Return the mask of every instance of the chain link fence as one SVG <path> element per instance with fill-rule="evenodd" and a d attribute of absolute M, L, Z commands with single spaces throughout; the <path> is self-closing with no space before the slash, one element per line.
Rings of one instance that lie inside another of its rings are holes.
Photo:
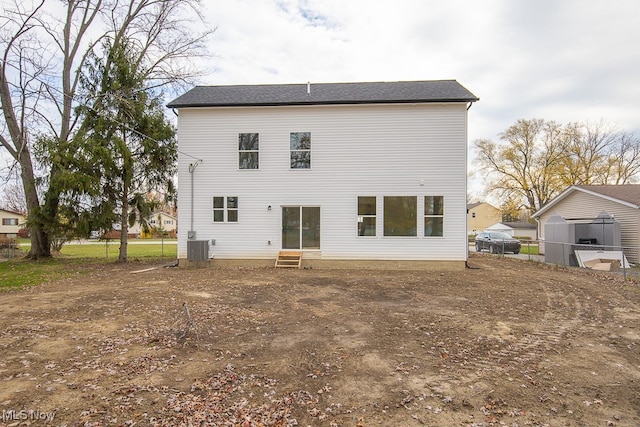
<path fill-rule="evenodd" d="M 16 256 L 20 255 L 19 250 L 19 245 L 16 239 L 12 238 L 0 238 L 0 258 L 9 259 L 15 258 Z"/>
<path fill-rule="evenodd" d="M 536 241 L 522 241 L 520 254 L 499 254 L 503 256 L 512 257 L 551 264 L 564 267 L 588 268 L 628 278 L 640 279 L 640 247 L 614 246 L 599 245 L 587 243 L 572 244 L 564 242 Z"/>

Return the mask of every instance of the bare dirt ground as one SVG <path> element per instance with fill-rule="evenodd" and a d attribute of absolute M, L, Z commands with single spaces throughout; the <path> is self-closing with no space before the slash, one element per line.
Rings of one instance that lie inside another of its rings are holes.
<path fill-rule="evenodd" d="M 0 393 L 1 425 L 138 426 L 632 426 L 640 425 L 640 285 L 592 272 L 560 269 L 530 262 L 472 254 L 469 269 L 462 271 L 415 271 L 240 269 L 190 269 L 164 268 L 132 273 L 152 266 L 145 264 L 91 267 L 68 278 L 28 289 L 0 294 Z"/>

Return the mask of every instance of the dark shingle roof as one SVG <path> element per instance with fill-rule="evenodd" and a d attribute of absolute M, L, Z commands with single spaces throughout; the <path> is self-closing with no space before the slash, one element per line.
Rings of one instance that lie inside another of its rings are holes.
<path fill-rule="evenodd" d="M 518 222 L 503 222 L 501 223 L 505 225 L 515 229 L 535 229 L 538 227 L 534 224 L 528 223 L 529 222 L 520 221 Z"/>
<path fill-rule="evenodd" d="M 614 199 L 620 200 L 640 206 L 640 185 L 636 184 L 625 184 L 623 185 L 578 185 L 576 187 L 604 195 Z"/>
<path fill-rule="evenodd" d="M 222 106 L 274 106 L 297 105 L 348 104 L 396 103 L 464 102 L 474 102 L 480 100 L 455 80 L 441 80 L 437 81 L 378 82 L 372 83 L 324 83 L 272 85 L 208 86 L 197 86 L 169 103 L 168 108 Z"/>

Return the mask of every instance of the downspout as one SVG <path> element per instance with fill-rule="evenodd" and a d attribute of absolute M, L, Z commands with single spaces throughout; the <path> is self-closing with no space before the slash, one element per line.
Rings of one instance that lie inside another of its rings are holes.
<path fill-rule="evenodd" d="M 194 225 L 194 174 L 195 170 L 199 164 L 201 160 L 198 160 L 194 163 L 190 163 L 189 166 L 190 179 L 191 183 L 190 212 L 190 228 L 188 232 L 188 240 L 192 240 L 195 238 Z"/>
<path fill-rule="evenodd" d="M 469 265 L 468 260 L 469 253 L 468 234 L 467 236 L 467 258 L 465 261 L 465 268 L 470 269 L 479 269 L 479 267 L 473 267 Z M 468 209 L 466 209 L 465 222 L 465 234 L 467 233 L 468 227 Z M 473 104 L 473 100 L 472 102 L 469 102 L 469 104 L 466 109 L 466 111 L 470 111 L 469 110 Z M 465 120 L 466 123 L 468 120 L 468 116 Z M 465 158 L 465 163 L 469 160 Z"/>

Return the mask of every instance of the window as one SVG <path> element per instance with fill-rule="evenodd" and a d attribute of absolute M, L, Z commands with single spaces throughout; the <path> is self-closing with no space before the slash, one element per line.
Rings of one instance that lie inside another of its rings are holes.
<path fill-rule="evenodd" d="M 2 225 L 11 226 L 17 226 L 18 224 L 18 218 L 3 218 L 2 221 Z"/>
<path fill-rule="evenodd" d="M 376 236 L 376 196 L 359 196 L 358 199 L 358 219 L 357 217 L 358 225 L 358 236 Z"/>
<path fill-rule="evenodd" d="M 292 132 L 290 135 L 290 169 L 310 169 L 311 165 L 311 136 L 310 132 Z"/>
<path fill-rule="evenodd" d="M 384 236 L 417 236 L 417 198 L 413 196 L 384 196 Z"/>
<path fill-rule="evenodd" d="M 443 200 L 443 196 L 425 196 L 424 201 L 424 237 L 443 237 L 443 221 L 444 217 Z"/>
<path fill-rule="evenodd" d="M 239 156 L 239 169 L 259 169 L 259 133 L 240 133 L 238 138 Z"/>
<path fill-rule="evenodd" d="M 173 224 L 173 220 L 164 220 L 164 224 L 167 225 L 171 225 Z"/>
<path fill-rule="evenodd" d="M 213 199 L 213 222 L 238 222 L 238 197 L 232 197 L 214 196 Z"/>

